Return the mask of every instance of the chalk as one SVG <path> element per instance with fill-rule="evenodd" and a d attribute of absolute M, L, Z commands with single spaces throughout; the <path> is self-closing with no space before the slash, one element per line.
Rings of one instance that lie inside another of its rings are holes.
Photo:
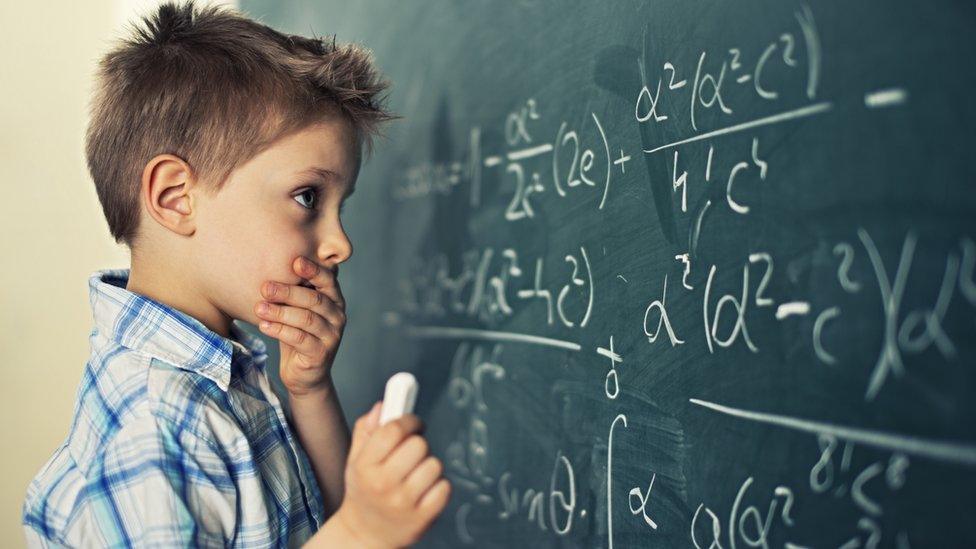
<path fill-rule="evenodd" d="M 390 377 L 386 384 L 380 419 L 380 426 L 405 414 L 412 413 L 418 390 L 418 384 L 414 376 L 408 372 L 399 372 Z"/>

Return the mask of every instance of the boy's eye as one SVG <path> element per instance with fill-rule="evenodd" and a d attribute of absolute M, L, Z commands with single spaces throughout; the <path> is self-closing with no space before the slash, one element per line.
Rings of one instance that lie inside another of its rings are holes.
<path fill-rule="evenodd" d="M 294 197 L 295 198 L 301 197 L 307 194 L 311 194 L 314 201 L 313 205 L 306 205 L 300 201 L 299 202 L 303 207 L 307 209 L 312 210 L 316 209 L 316 205 L 319 198 L 318 193 L 318 189 L 310 188 L 306 189 Z"/>

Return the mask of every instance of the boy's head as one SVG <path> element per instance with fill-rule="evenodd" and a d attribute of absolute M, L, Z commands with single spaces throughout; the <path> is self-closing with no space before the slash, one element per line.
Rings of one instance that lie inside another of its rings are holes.
<path fill-rule="evenodd" d="M 100 61 L 86 139 L 86 160 L 113 238 L 132 250 L 134 277 L 137 261 L 143 270 L 165 279 L 188 300 L 201 298 L 232 318 L 257 322 L 252 310 L 262 281 L 299 282 L 290 265 L 301 254 L 325 266 L 337 266 L 353 252 L 339 221 L 339 208 L 356 183 L 363 146 L 368 151 L 381 123 L 395 117 L 382 105 L 387 83 L 381 79 L 367 50 L 326 40 L 284 34 L 221 6 L 194 7 L 192 0 L 182 5 L 162 4 Z"/>

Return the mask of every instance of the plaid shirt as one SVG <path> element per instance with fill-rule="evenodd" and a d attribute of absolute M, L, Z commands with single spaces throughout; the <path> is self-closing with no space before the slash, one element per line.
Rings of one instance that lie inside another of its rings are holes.
<path fill-rule="evenodd" d="M 232 324 L 232 340 L 220 336 L 189 315 L 126 289 L 130 269 L 98 270 L 88 279 L 95 326 L 90 335 L 91 354 L 80 381 L 70 432 L 28 486 L 22 517 L 29 546 L 125 547 L 129 546 L 290 547 L 302 545 L 324 521 L 324 503 L 306 455 L 288 423 L 265 372 L 265 342 Z"/>

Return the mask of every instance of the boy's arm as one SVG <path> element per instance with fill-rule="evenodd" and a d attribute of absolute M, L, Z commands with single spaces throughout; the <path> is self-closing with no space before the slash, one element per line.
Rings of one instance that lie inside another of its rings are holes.
<path fill-rule="evenodd" d="M 360 549 L 390 549 L 373 541 L 367 541 L 355 533 L 343 519 L 340 514 L 333 514 L 312 537 L 308 539 L 301 549 L 329 549 L 337 547 L 356 547 Z"/>
<path fill-rule="evenodd" d="M 289 395 L 292 419 L 297 436 L 311 463 L 323 497 L 326 517 L 333 515 L 341 503 L 344 495 L 344 473 L 350 445 L 350 433 L 331 377 L 325 387 L 320 391 L 302 395 Z"/>

